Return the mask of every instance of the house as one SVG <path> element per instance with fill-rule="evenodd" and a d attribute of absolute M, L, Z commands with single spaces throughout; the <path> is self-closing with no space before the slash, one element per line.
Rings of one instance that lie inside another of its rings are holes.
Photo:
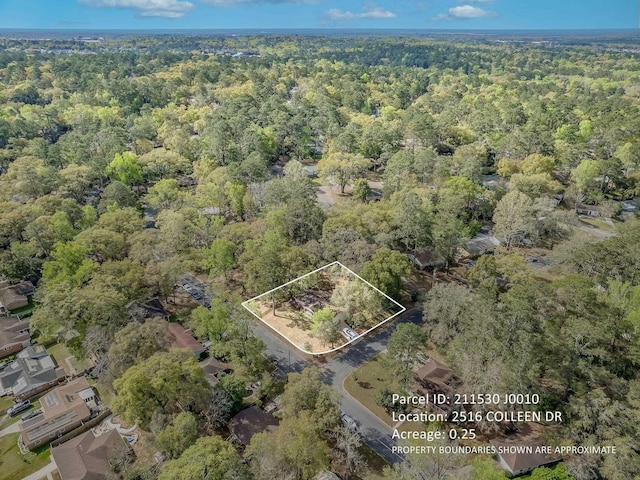
<path fill-rule="evenodd" d="M 29 329 L 29 321 L 15 316 L 8 317 L 0 317 L 0 359 L 18 352 L 31 345 Z"/>
<path fill-rule="evenodd" d="M 82 434 L 58 446 L 51 449 L 51 455 L 57 467 L 62 480 L 106 480 L 114 477 L 110 475 L 110 459 L 119 457 L 131 451 L 118 432 L 114 429 L 97 436 L 91 431 Z"/>
<path fill-rule="evenodd" d="M 22 421 L 19 426 L 24 444 L 29 450 L 48 443 L 54 439 L 62 436 L 80 426 L 92 417 L 94 413 L 98 412 L 100 407 L 98 398 L 94 390 L 88 383 L 85 377 L 79 377 L 67 383 L 59 386 L 49 392 L 40 399 L 41 407 L 41 413 L 29 419 Z"/>
<path fill-rule="evenodd" d="M 182 188 L 188 188 L 197 186 L 197 181 L 194 177 L 186 175 L 182 175 L 184 176 L 179 176 L 177 179 L 178 185 Z"/>
<path fill-rule="evenodd" d="M 600 207 L 592 205 L 588 205 L 577 203 L 575 209 L 575 210 L 578 215 L 582 215 L 592 217 L 598 217 L 603 215 Z"/>
<path fill-rule="evenodd" d="M 265 412 L 256 406 L 252 406 L 241 411 L 232 418 L 229 424 L 229 429 L 231 432 L 234 440 L 244 446 L 248 445 L 253 435 L 266 431 L 276 432 L 279 422 L 274 416 Z"/>
<path fill-rule="evenodd" d="M 417 370 L 415 374 L 416 378 L 421 382 L 430 382 L 442 385 L 447 385 L 448 383 L 455 375 L 454 371 L 452 370 L 444 364 L 430 357 L 424 364 L 424 365 Z"/>
<path fill-rule="evenodd" d="M 65 370 L 56 364 L 55 359 L 48 354 L 43 346 L 38 345 L 27 347 L 18 353 L 14 362 L 4 368 L 0 373 L 0 396 L 13 395 L 16 401 L 22 401 L 59 384 L 65 379 Z"/>
<path fill-rule="evenodd" d="M 35 288 L 31 282 L 24 282 L 14 285 L 7 285 L 6 282 L 2 282 L 0 289 L 0 314 L 10 315 L 11 311 L 28 306 L 29 305 L 28 296 L 34 294 Z"/>
<path fill-rule="evenodd" d="M 456 391 L 460 384 L 459 380 L 455 374 L 455 372 L 444 364 L 430 357 L 414 374 L 414 381 L 412 389 L 419 394 L 427 394 L 431 395 L 440 394 L 450 395 Z M 453 410 L 453 405 L 438 405 L 434 403 L 430 403 L 430 408 L 438 413 L 445 413 Z"/>
<path fill-rule="evenodd" d="M 153 298 L 144 302 L 134 301 L 129 304 L 125 307 L 131 319 L 140 323 L 145 323 L 146 320 L 152 318 L 161 318 L 167 320 L 169 319 L 169 315 L 164 308 L 161 302 L 158 298 Z"/>
<path fill-rule="evenodd" d="M 193 336 L 190 329 L 185 329 L 180 323 L 168 323 L 168 330 L 174 335 L 175 339 L 172 345 L 172 348 L 177 348 L 188 349 L 192 351 L 194 355 L 198 358 L 207 350 L 204 345 L 197 341 Z"/>
<path fill-rule="evenodd" d="M 480 233 L 473 239 L 468 242 L 465 247 L 458 249 L 462 257 L 471 258 L 477 257 L 489 253 L 493 253 L 496 247 L 500 245 L 500 240 L 493 236 Z"/>
<path fill-rule="evenodd" d="M 504 184 L 504 181 L 501 176 L 496 174 L 490 175 L 483 175 L 481 180 L 482 184 L 486 189 L 490 190 L 494 190 L 498 187 Z"/>
<path fill-rule="evenodd" d="M 442 267 L 446 265 L 446 260 L 431 249 L 426 248 L 418 250 L 411 254 L 407 255 L 408 259 L 420 270 L 431 269 Z"/>
<path fill-rule="evenodd" d="M 206 379 L 212 388 L 218 384 L 219 380 L 218 375 L 222 372 L 229 370 L 229 366 L 212 357 L 210 357 L 198 363 L 204 372 Z"/>
<path fill-rule="evenodd" d="M 560 457 L 546 453 L 542 453 L 536 448 L 542 446 L 541 442 L 517 434 L 507 437 L 490 440 L 490 444 L 497 450 L 497 457 L 501 468 L 510 473 L 512 477 L 523 475 L 528 473 L 539 467 L 552 465 L 562 460 Z"/>

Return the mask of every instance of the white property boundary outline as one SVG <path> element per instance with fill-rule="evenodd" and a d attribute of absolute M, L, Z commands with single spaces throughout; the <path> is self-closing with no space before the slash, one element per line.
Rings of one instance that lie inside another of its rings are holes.
<path fill-rule="evenodd" d="M 245 309 L 259 320 L 288 341 L 292 345 L 303 353 L 316 356 L 328 354 L 339 350 L 354 342 L 374 330 L 406 311 L 406 307 L 402 305 L 344 265 L 338 261 L 335 261 L 326 265 L 294 279 L 268 291 L 243 302 L 241 304 Z M 400 311 L 392 315 L 381 322 L 340 346 L 326 351 L 314 353 L 306 350 L 290 340 L 289 337 L 264 320 L 247 306 L 247 304 L 273 292 L 313 274 L 330 267 L 334 265 L 338 265 L 388 299 L 399 307 Z"/>

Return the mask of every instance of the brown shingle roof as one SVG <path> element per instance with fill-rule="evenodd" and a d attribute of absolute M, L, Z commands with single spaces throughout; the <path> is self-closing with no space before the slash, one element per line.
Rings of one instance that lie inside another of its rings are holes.
<path fill-rule="evenodd" d="M 229 424 L 229 429 L 243 445 L 248 445 L 253 435 L 266 431 L 275 431 L 278 427 L 279 422 L 274 416 L 263 411 L 255 406 L 253 406 L 241 411 L 232 418 Z"/>
<path fill-rule="evenodd" d="M 0 290 L 0 303 L 4 307 L 6 311 L 14 310 L 28 305 L 28 298 L 20 293 L 13 287 L 8 287 Z"/>
<path fill-rule="evenodd" d="M 15 317 L 0 317 L 0 348 L 14 344 L 24 342 L 30 338 L 29 332 L 19 333 L 21 331 L 29 329 L 29 321 Z"/>
<path fill-rule="evenodd" d="M 109 468 L 109 459 L 113 452 L 119 448 L 126 448 L 124 442 L 116 430 L 112 430 L 97 437 L 91 430 L 52 449 L 51 452 L 63 480 L 104 480 L 108 478 Z"/>
<path fill-rule="evenodd" d="M 190 330 L 186 329 L 181 325 L 177 323 L 169 323 L 168 326 L 169 331 L 175 336 L 175 341 L 172 346 L 174 348 L 185 348 L 189 349 L 197 355 L 205 350 L 204 346 L 193 337 Z"/>
<path fill-rule="evenodd" d="M 444 384 L 454 376 L 454 372 L 445 365 L 430 357 L 421 368 L 416 372 L 416 376 L 422 381 L 428 380 L 435 383 Z"/>

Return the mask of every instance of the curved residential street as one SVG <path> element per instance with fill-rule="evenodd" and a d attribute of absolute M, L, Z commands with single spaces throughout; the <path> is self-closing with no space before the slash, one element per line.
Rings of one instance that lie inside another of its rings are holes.
<path fill-rule="evenodd" d="M 392 429 L 383 422 L 344 390 L 343 383 L 346 377 L 354 370 L 385 350 L 390 335 L 393 329 L 388 327 L 373 332 L 345 348 L 342 353 L 338 354 L 320 368 L 324 382 L 342 395 L 342 410 L 358 422 L 360 432 L 365 442 L 387 461 L 391 463 L 397 463 L 401 458 L 390 449 L 396 443 L 391 439 Z M 278 366 L 284 371 L 300 371 L 311 364 L 304 359 L 293 346 L 289 345 L 281 336 L 256 320 L 252 331 L 265 342 L 268 356 L 277 361 Z M 422 310 L 414 309 L 405 312 L 390 322 L 394 324 L 408 322 L 419 324 L 422 320 Z"/>

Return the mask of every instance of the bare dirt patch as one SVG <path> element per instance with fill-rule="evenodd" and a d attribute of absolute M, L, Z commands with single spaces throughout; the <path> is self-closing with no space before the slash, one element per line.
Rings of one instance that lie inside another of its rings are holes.
<path fill-rule="evenodd" d="M 329 353 L 344 346 L 381 325 L 406 309 L 337 261 L 330 264 L 243 303 L 243 306 L 259 319 L 286 338 L 292 344 L 305 353 L 317 355 Z M 316 313 L 322 311 L 327 314 L 323 322 L 319 325 Z"/>

